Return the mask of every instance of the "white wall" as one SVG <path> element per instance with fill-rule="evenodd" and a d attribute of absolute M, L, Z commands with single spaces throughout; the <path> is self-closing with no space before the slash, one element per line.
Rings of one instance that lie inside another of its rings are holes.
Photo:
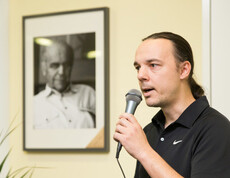
<path fill-rule="evenodd" d="M 230 57 L 229 53 L 230 49 L 230 19 L 229 21 L 230 13 L 229 9 L 230 5 L 230 0 L 203 0 L 203 56 L 204 60 L 203 65 L 203 78 L 212 106 L 218 110 L 230 119 L 229 101 L 230 99 L 230 81 L 229 77 L 230 63 Z"/>
<path fill-rule="evenodd" d="M 9 92 L 8 94 L 9 86 L 9 68 L 8 47 L 8 13 L 9 15 L 8 6 L 8 0 L 0 0 L 0 64 L 1 62 L 0 69 L 0 85 L 1 83 L 0 92 L 0 134 L 2 130 L 3 132 L 2 136 L 0 136 L 0 140 L 1 140 L 8 126 L 9 106 Z M 0 163 L 8 151 L 9 148 L 7 140 L 3 145 L 0 146 Z M 0 176 L 4 176 L 8 169 L 8 165 L 7 164 L 5 168 L 3 168 L 4 171 Z"/>

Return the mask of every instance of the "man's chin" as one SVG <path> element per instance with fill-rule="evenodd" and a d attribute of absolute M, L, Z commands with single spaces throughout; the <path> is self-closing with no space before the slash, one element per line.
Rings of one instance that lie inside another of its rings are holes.
<path fill-rule="evenodd" d="M 148 104 L 147 102 L 147 106 L 152 107 L 161 107 L 157 104 Z"/>
<path fill-rule="evenodd" d="M 155 101 L 151 101 L 148 99 L 146 99 L 146 105 L 150 107 L 160 107 L 160 104 L 159 103 Z"/>
<path fill-rule="evenodd" d="M 62 92 L 64 92 L 67 88 L 68 85 L 63 85 L 65 84 L 61 85 L 57 85 L 53 88 L 56 88 L 54 89 L 61 93 Z"/>

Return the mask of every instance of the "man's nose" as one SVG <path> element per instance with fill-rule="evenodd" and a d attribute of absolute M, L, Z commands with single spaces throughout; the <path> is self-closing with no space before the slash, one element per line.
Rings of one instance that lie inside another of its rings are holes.
<path fill-rule="evenodd" d="M 148 70 L 144 67 L 140 67 L 138 71 L 138 73 L 137 77 L 139 81 L 148 80 L 149 78 Z"/>
<path fill-rule="evenodd" d="M 62 75 L 63 73 L 64 75 L 64 66 L 63 65 L 59 65 L 58 70 L 58 74 Z"/>

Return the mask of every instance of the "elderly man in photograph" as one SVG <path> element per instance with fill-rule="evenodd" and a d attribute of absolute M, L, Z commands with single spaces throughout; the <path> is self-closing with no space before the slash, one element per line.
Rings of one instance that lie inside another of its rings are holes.
<path fill-rule="evenodd" d="M 90 128 L 95 128 L 95 93 L 94 89 L 89 86 L 81 84 L 72 84 L 70 80 L 71 72 L 74 60 L 72 48 L 64 41 L 54 41 L 50 46 L 44 47 L 44 51 L 42 52 L 41 67 L 42 74 L 46 80 L 46 85 L 44 90 L 35 95 L 34 100 L 34 129 L 67 129 Z"/>

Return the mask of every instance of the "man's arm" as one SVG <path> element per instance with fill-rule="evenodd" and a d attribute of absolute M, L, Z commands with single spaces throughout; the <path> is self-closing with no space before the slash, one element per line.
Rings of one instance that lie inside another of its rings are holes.
<path fill-rule="evenodd" d="M 152 178 L 157 177 L 174 177 L 172 178 L 183 177 L 180 175 L 168 164 L 163 159 L 156 151 L 152 149 L 147 140 L 146 135 L 134 116 L 130 114 L 125 113 L 121 115 L 119 120 L 116 126 L 114 137 L 115 140 L 120 142 L 129 154 L 138 160 L 143 166 L 148 173 Z"/>

